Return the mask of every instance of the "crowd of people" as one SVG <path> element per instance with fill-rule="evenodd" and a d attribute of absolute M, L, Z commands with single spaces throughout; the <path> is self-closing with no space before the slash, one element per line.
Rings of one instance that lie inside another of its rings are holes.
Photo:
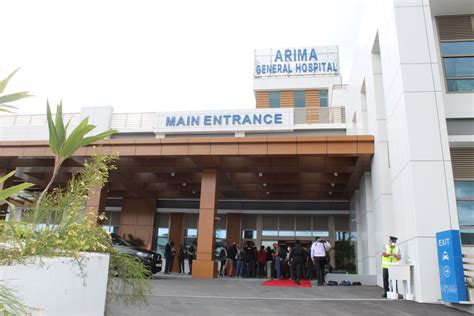
<path fill-rule="evenodd" d="M 291 279 L 298 283 L 303 279 L 317 280 L 319 285 L 324 285 L 325 281 L 324 278 L 327 266 L 331 270 L 328 253 L 331 247 L 329 242 L 319 237 L 318 236 L 310 248 L 302 247 L 300 241 L 296 240 L 294 246 L 285 246 L 274 243 L 272 247 L 267 247 L 261 246 L 259 250 L 252 242 L 249 242 L 243 247 L 235 243 L 222 249 L 217 258 L 220 262 L 219 275 L 223 277 L 260 278 L 285 279 Z"/>

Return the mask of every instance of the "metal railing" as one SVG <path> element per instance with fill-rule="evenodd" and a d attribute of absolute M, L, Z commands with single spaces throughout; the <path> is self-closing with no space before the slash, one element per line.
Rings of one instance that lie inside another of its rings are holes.
<path fill-rule="evenodd" d="M 10 115 L 0 116 L 0 127 L 28 126 L 47 126 L 47 118 L 46 114 L 35 114 L 31 115 Z M 64 113 L 63 116 L 65 122 L 71 121 L 70 125 L 75 125 L 79 124 L 80 117 L 80 113 Z"/>
<path fill-rule="evenodd" d="M 141 130 L 139 129 L 150 130 L 156 128 L 157 122 L 157 113 L 147 112 L 149 113 L 125 113 L 113 114 L 111 124 L 111 128 L 120 130 L 126 129 Z"/>
<path fill-rule="evenodd" d="M 294 124 L 327 124 L 344 123 L 346 122 L 345 113 L 345 107 L 319 107 L 315 108 L 294 108 Z"/>

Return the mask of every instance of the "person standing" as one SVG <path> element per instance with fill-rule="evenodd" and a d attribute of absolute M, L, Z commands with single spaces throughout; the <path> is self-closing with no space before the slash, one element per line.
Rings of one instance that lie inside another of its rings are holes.
<path fill-rule="evenodd" d="M 274 250 L 273 254 L 275 264 L 276 276 L 277 279 L 281 279 L 281 258 L 279 252 L 280 252 L 280 248 L 278 244 L 276 243 L 273 244 Z"/>
<path fill-rule="evenodd" d="M 325 265 L 327 261 L 326 259 L 327 253 L 330 250 L 331 246 L 329 242 L 324 240 L 320 237 L 316 237 L 316 241 L 312 244 L 311 249 L 311 256 L 313 260 L 316 272 L 316 277 L 318 281 L 318 286 L 324 285 L 325 281 Z"/>
<path fill-rule="evenodd" d="M 278 255 L 278 256 L 280 260 L 280 279 L 284 279 L 286 276 L 287 271 L 288 267 L 288 262 L 286 261 L 287 255 L 287 248 L 284 246 L 280 246 L 279 244 Z"/>
<path fill-rule="evenodd" d="M 295 246 L 292 247 L 289 256 L 290 261 L 293 272 L 294 281 L 296 284 L 300 284 L 300 280 L 302 279 L 303 270 L 304 258 L 304 251 L 299 240 L 295 240 Z"/>
<path fill-rule="evenodd" d="M 256 257 L 256 253 L 250 241 L 249 241 L 245 249 L 246 276 L 247 278 L 254 277 L 255 275 Z"/>
<path fill-rule="evenodd" d="M 164 254 L 165 260 L 165 269 L 164 274 L 169 274 L 171 261 L 171 251 L 172 247 L 171 246 L 172 240 L 171 243 L 169 241 L 165 246 L 165 250 Z"/>
<path fill-rule="evenodd" d="M 262 245 L 260 249 L 257 253 L 258 272 L 257 277 L 262 278 L 266 277 L 265 276 L 265 267 L 267 259 L 267 254 L 265 250 L 265 247 Z"/>
<path fill-rule="evenodd" d="M 195 249 L 194 245 L 191 245 L 188 250 L 188 254 L 189 272 L 190 276 L 192 273 L 192 263 L 194 259 L 195 253 Z"/>
<path fill-rule="evenodd" d="M 267 255 L 266 262 L 266 275 L 268 279 L 272 278 L 272 261 L 273 263 L 272 249 L 268 246 L 266 249 L 266 257 Z"/>
<path fill-rule="evenodd" d="M 174 259 L 176 255 L 176 250 L 174 242 L 172 241 L 170 245 L 171 247 L 171 252 L 170 263 L 168 272 L 172 272 L 173 267 Z"/>
<path fill-rule="evenodd" d="M 237 252 L 237 247 L 235 242 L 228 248 L 227 253 L 227 258 L 226 262 L 227 276 L 232 277 L 234 276 L 235 272 L 235 267 L 234 263 L 236 258 Z"/>
<path fill-rule="evenodd" d="M 226 248 L 224 244 L 224 247 L 222 247 L 221 251 L 220 251 L 218 259 L 220 263 L 220 267 L 219 274 L 221 277 L 225 277 L 224 276 L 226 265 L 227 257 L 228 253 Z"/>
<path fill-rule="evenodd" d="M 185 255 L 184 249 L 183 245 L 180 245 L 180 248 L 178 252 L 179 269 L 179 273 L 185 273 L 184 265 Z"/>
<path fill-rule="evenodd" d="M 390 265 L 398 264 L 401 258 L 399 247 L 396 244 L 398 238 L 393 236 L 389 236 L 388 244 L 387 242 L 382 249 L 382 258 L 383 278 L 383 282 L 384 292 L 383 297 L 385 298 L 387 297 L 387 293 L 389 289 L 389 269 L 388 269 Z"/>
<path fill-rule="evenodd" d="M 238 277 L 242 277 L 243 275 L 243 270 L 245 259 L 245 253 L 243 248 L 242 250 L 238 244 L 236 248 L 237 249 L 236 258 L 237 256 L 236 263 L 236 276 Z"/>

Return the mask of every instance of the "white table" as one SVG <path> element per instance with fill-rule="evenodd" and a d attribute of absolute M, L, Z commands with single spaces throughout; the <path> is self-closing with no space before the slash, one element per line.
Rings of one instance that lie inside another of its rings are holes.
<path fill-rule="evenodd" d="M 413 266 L 412 264 L 394 264 L 389 266 L 389 291 L 386 296 L 391 299 L 398 299 L 398 295 L 402 294 L 406 300 L 414 300 L 414 294 L 412 293 L 411 278 L 411 270 Z M 399 293 L 399 284 L 404 284 L 405 281 L 407 286 L 402 287 L 405 289 L 404 293 Z"/>

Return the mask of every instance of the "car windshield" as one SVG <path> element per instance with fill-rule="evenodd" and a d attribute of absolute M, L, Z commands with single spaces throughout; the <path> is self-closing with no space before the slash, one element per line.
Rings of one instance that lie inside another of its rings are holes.
<path fill-rule="evenodd" d="M 112 242 L 114 245 L 118 245 L 123 246 L 133 247 L 132 245 L 125 240 L 118 236 L 119 235 L 111 234 Z"/>

